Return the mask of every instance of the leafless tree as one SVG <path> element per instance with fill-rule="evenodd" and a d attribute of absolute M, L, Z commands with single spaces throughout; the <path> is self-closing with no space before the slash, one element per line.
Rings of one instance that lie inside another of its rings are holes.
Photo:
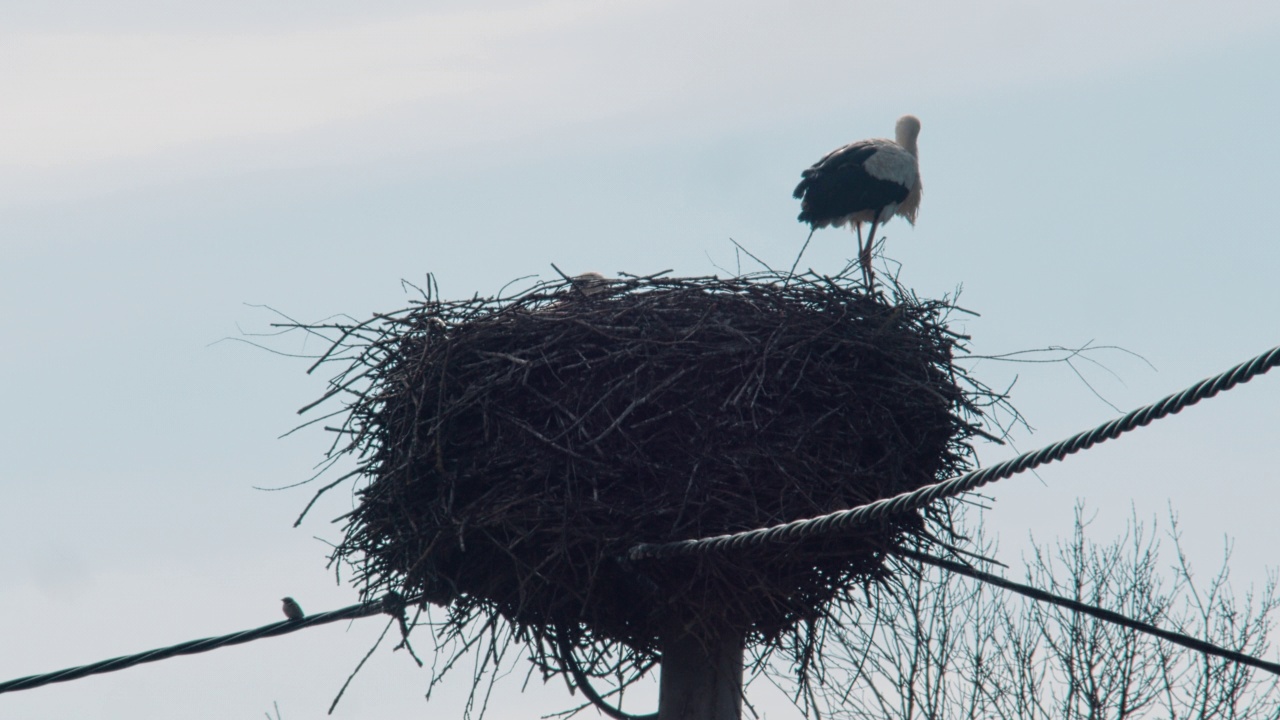
<path fill-rule="evenodd" d="M 1280 678 L 1063 608 L 1039 603 L 943 570 L 904 559 L 895 585 L 869 589 L 866 603 L 848 603 L 828 626 L 820 698 L 804 698 L 806 709 L 819 716 L 892 720 L 990 718 L 1009 720 L 1161 718 L 1235 719 L 1280 718 Z M 1085 508 L 1078 506 L 1072 536 L 1053 545 L 1035 545 L 1027 560 L 1026 584 L 1256 657 L 1271 651 L 1269 637 L 1280 600 L 1274 573 L 1261 587 L 1237 596 L 1230 583 L 1230 544 L 1217 573 L 1205 582 L 1196 576 L 1182 544 L 1176 517 L 1172 513 L 1163 534 L 1173 552 L 1162 554 L 1159 523 L 1148 525 L 1132 517 L 1122 536 L 1104 544 L 1090 539 Z M 992 545 L 977 531 L 972 548 L 992 555 Z"/>

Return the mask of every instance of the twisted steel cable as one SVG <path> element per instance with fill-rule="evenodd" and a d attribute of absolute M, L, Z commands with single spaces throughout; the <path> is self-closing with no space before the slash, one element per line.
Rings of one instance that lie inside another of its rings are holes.
<path fill-rule="evenodd" d="M 1261 375 L 1280 364 L 1280 346 L 1158 402 L 1133 411 L 1120 418 L 1047 447 L 980 470 L 870 504 L 822 516 L 739 533 L 669 543 L 636 545 L 628 553 L 631 559 L 637 560 L 706 551 L 742 548 L 774 541 L 786 541 L 842 532 L 859 525 L 905 511 L 921 508 L 936 500 L 960 494 L 1065 457 L 1172 414 Z M 30 689 L 57 682 L 68 681 L 182 655 L 194 654 L 268 637 L 286 634 L 310 626 L 386 613 L 399 616 L 407 602 L 392 592 L 380 600 L 308 616 L 299 621 L 288 620 L 228 635 L 202 639 L 73 668 L 0 682 L 0 693 Z M 1273 672 L 1273 668 L 1251 663 Z"/>
<path fill-rule="evenodd" d="M 397 615 L 404 606 L 404 600 L 390 594 L 380 600 L 307 616 L 300 620 L 287 620 L 227 635 L 188 641 L 172 646 L 101 661 L 73 668 L 0 682 L 0 693 L 30 689 L 53 683 L 79 679 L 90 675 L 116 671 L 144 663 L 157 661 L 180 655 L 196 654 L 227 646 L 290 633 L 311 626 L 386 613 Z"/>
<path fill-rule="evenodd" d="M 1057 443 L 1003 462 L 912 491 L 857 507 L 820 516 L 742 532 L 664 543 L 647 543 L 634 546 L 628 552 L 628 557 L 633 560 L 667 557 L 706 551 L 741 549 L 770 542 L 795 541 L 817 536 L 839 534 L 855 527 L 900 513 L 921 508 L 937 500 L 970 491 L 987 484 L 1056 461 L 1178 412 L 1185 408 L 1246 382 L 1280 364 L 1280 346 L 1155 403 L 1140 408 L 1091 430 L 1079 433 Z"/>

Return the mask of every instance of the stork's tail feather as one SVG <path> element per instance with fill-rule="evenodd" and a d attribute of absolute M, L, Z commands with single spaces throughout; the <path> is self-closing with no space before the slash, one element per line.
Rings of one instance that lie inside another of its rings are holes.
<path fill-rule="evenodd" d="M 807 224 L 813 229 L 826 227 L 831 223 L 822 221 L 816 217 L 814 213 L 807 207 L 802 207 L 801 213 L 797 216 L 797 220 L 802 223 Z"/>

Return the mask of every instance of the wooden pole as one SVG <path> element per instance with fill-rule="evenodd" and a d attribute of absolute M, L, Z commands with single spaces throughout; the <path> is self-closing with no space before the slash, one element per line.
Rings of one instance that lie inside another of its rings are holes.
<path fill-rule="evenodd" d="M 689 636 L 679 625 L 672 625 L 663 636 L 658 720 L 741 720 L 744 643 L 739 635 L 726 635 L 708 642 Z"/>

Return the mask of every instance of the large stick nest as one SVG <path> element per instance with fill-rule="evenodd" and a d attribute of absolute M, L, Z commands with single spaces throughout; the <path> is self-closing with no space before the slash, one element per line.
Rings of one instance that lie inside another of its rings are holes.
<path fill-rule="evenodd" d="M 350 363 L 329 394 L 351 393 L 335 455 L 355 455 L 363 481 L 335 557 L 355 568 L 355 583 L 369 599 L 391 592 L 448 607 L 455 632 L 476 619 L 504 619 L 548 673 L 567 671 L 557 655 L 560 641 L 594 653 L 593 668 L 605 653 L 622 683 L 646 670 L 658 657 L 660 633 L 673 622 L 706 637 L 733 631 L 756 645 L 789 646 L 853 588 L 886 578 L 886 558 L 897 545 L 930 537 L 945 523 L 942 507 L 904 513 L 853 535 L 653 562 L 627 562 L 632 546 L 747 530 L 858 506 L 966 471 L 986 394 L 952 363 L 961 338 L 945 326 L 951 302 L 919 299 L 899 289 L 873 296 L 847 278 L 755 276 L 728 279 L 658 277 L 546 282 L 510 298 L 442 301 L 433 290 L 409 308 L 359 324 L 315 326 L 344 332 L 326 359 Z"/>

